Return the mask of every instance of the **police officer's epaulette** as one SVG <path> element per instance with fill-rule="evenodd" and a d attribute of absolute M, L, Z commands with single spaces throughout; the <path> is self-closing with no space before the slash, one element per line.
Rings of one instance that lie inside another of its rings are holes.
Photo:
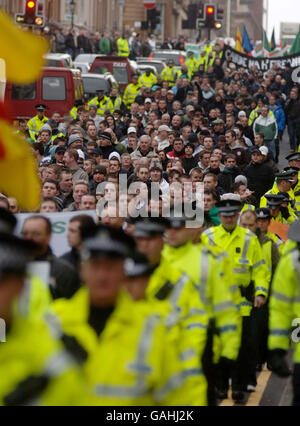
<path fill-rule="evenodd" d="M 80 365 L 84 364 L 88 357 L 88 353 L 80 344 L 75 337 L 66 335 L 67 334 L 63 334 L 60 339 L 62 342 L 67 352 L 74 358 L 76 362 Z"/>
<path fill-rule="evenodd" d="M 167 298 L 170 294 L 174 288 L 174 285 L 169 281 L 167 281 L 159 290 L 155 295 L 155 298 L 162 301 L 163 300 L 167 299 Z"/>
<path fill-rule="evenodd" d="M 295 196 L 299 196 L 300 194 L 300 189 L 298 192 L 297 190 L 294 194 Z"/>
<path fill-rule="evenodd" d="M 31 376 L 26 379 L 20 383 L 14 390 L 3 398 L 3 402 L 5 406 L 23 406 L 29 404 L 36 399 L 45 391 L 48 386 L 50 378 L 46 375 L 39 375 L 37 376 Z"/>

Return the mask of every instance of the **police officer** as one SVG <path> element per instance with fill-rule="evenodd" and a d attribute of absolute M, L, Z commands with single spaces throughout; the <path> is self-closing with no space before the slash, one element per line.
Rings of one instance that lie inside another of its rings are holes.
<path fill-rule="evenodd" d="M 232 274 L 232 283 L 240 288 L 241 296 L 239 307 L 243 322 L 242 329 L 242 343 L 237 363 L 237 367 L 233 373 L 232 382 L 232 397 L 236 400 L 243 400 L 243 391 L 247 389 L 252 380 L 251 362 L 253 349 L 251 338 L 251 326 L 250 315 L 253 307 L 260 308 L 265 304 L 268 293 L 268 285 L 270 281 L 270 273 L 266 265 L 260 245 L 257 237 L 247 229 L 241 228 L 238 224 L 239 215 L 242 205 L 240 200 L 233 194 L 226 194 L 217 205 L 219 210 L 219 214 L 221 225 L 206 230 L 202 235 L 202 239 L 203 243 L 209 246 L 218 246 L 228 252 L 231 260 Z M 227 394 L 228 383 L 223 383 L 224 388 L 219 391 L 222 397 Z"/>
<path fill-rule="evenodd" d="M 14 306 L 24 289 L 27 263 L 31 256 L 34 245 L 7 234 L 0 234 L 0 372 L 1 376 L 0 389 L 0 405 L 12 406 L 25 405 L 81 405 L 85 403 L 84 386 L 83 378 L 75 365 L 75 359 L 60 341 L 52 336 L 50 330 L 44 323 L 32 318 L 22 317 L 15 313 Z"/>
<path fill-rule="evenodd" d="M 208 405 L 215 405 L 215 381 L 214 372 L 216 369 L 213 363 L 214 356 L 212 346 L 213 335 L 216 331 L 219 334 L 220 346 L 220 367 L 227 369 L 232 367 L 238 354 L 240 340 L 239 329 L 239 317 L 234 305 L 232 296 L 229 290 L 229 285 L 225 281 L 223 273 L 218 266 L 218 260 L 207 248 L 202 245 L 194 245 L 192 240 L 195 230 L 187 227 L 187 218 L 184 214 L 180 217 L 174 210 L 170 217 L 170 228 L 166 234 L 166 238 L 167 244 L 164 249 L 163 254 L 163 259 L 191 277 L 196 293 L 192 298 L 195 304 L 194 308 L 196 309 L 198 304 L 199 311 L 206 312 L 202 319 L 202 327 L 206 330 L 207 340 L 205 349 L 202 354 L 202 364 L 208 383 Z"/>
<path fill-rule="evenodd" d="M 33 140 L 37 140 L 36 139 L 39 134 L 39 132 L 44 125 L 49 119 L 44 115 L 45 111 L 48 107 L 43 104 L 39 104 L 35 106 L 36 112 L 37 110 L 37 115 L 30 119 L 27 124 L 27 128 L 29 131 L 30 135 Z"/>
<path fill-rule="evenodd" d="M 118 56 L 127 57 L 129 56 L 130 52 L 128 40 L 126 38 L 124 34 L 117 40 Z"/>
<path fill-rule="evenodd" d="M 295 201 L 295 197 L 292 189 L 291 188 L 294 182 L 293 175 L 294 171 L 289 170 L 287 171 L 283 171 L 276 174 L 276 181 L 272 189 L 267 192 L 260 200 L 260 207 L 267 207 L 266 195 L 273 194 L 277 194 L 280 192 L 284 192 L 288 193 L 291 200 L 291 204 L 288 207 L 289 212 L 290 216 L 294 217 L 294 221 L 296 219 L 295 210 L 294 211 Z M 292 219 L 291 221 L 288 223 L 292 223 Z"/>
<path fill-rule="evenodd" d="M 272 279 L 280 259 L 279 251 L 275 243 L 260 230 L 258 223 L 258 216 L 255 211 L 247 211 L 242 213 L 240 221 L 241 226 L 247 228 L 257 236 L 262 249 L 263 255 L 267 266 L 271 274 L 271 280 L 269 284 L 269 294 L 270 292 Z M 257 364 L 256 369 L 261 370 L 263 365 L 267 360 L 267 347 L 268 325 L 268 298 L 266 304 L 259 309 L 257 308 L 253 308 L 251 313 L 253 336 L 254 341 L 257 342 L 253 345 L 257 355 L 253 358 L 253 373 L 255 366 L 255 360 Z M 256 380 L 254 372 L 253 375 L 253 383 L 249 385 L 249 390 L 255 390 Z"/>
<path fill-rule="evenodd" d="M 108 109 L 109 98 L 106 96 L 105 95 L 105 91 L 102 89 L 100 89 L 95 92 L 98 93 L 98 96 L 89 101 L 88 105 L 93 105 L 97 107 L 97 116 L 104 118 L 105 113 Z"/>
<path fill-rule="evenodd" d="M 295 243 L 295 248 L 285 255 L 281 259 L 275 274 L 270 301 L 270 319 L 269 324 L 270 328 L 268 346 L 270 351 L 269 362 L 271 369 L 281 377 L 286 377 L 290 375 L 290 371 L 286 359 L 286 355 L 289 348 L 291 340 L 295 343 L 294 348 L 293 392 L 294 393 L 293 406 L 300 406 L 300 350 L 298 333 L 298 328 L 291 333 L 291 328 L 300 326 L 298 320 L 300 313 L 300 221 L 296 221 L 290 228 L 289 235 L 289 239 Z"/>
<path fill-rule="evenodd" d="M 189 51 L 188 53 L 188 57 L 185 62 L 185 64 L 187 67 L 189 79 L 198 71 L 200 63 L 199 62 L 195 57 L 193 51 Z"/>
<path fill-rule="evenodd" d="M 198 332 L 189 329 L 189 325 L 196 324 L 196 315 L 192 315 L 192 311 L 187 311 L 188 306 L 183 306 L 178 299 L 177 302 L 180 305 L 182 310 L 179 317 L 177 312 L 173 308 L 172 298 L 174 299 L 174 294 L 178 289 L 175 287 L 181 283 L 173 284 L 173 289 L 168 297 L 164 299 L 162 290 L 160 299 L 147 296 L 147 289 L 152 278 L 153 268 L 145 255 L 135 252 L 131 257 L 126 259 L 125 264 L 126 286 L 134 300 L 139 300 L 138 304 L 144 309 L 148 310 L 152 313 L 156 311 L 161 314 L 168 331 L 168 342 L 164 342 L 165 345 L 172 345 L 175 349 L 179 357 L 182 370 L 186 377 L 184 385 L 184 392 L 186 397 L 189 401 L 190 405 L 196 405 L 200 406 L 207 405 L 206 390 L 206 381 L 201 368 L 199 366 L 199 359 L 198 355 L 199 351 L 193 348 L 191 336 Z M 148 235 L 151 241 L 150 230 L 150 226 L 145 223 L 138 221 L 137 234 L 142 235 Z M 190 317 L 189 323 L 183 316 Z M 152 233 L 154 230 L 155 222 L 153 224 Z M 177 317 L 177 322 L 172 319 Z"/>
<path fill-rule="evenodd" d="M 122 106 L 122 99 L 118 92 L 117 88 L 113 87 L 111 90 L 111 91 L 107 107 L 107 109 L 112 115 L 115 111 L 116 110 L 120 110 Z"/>
<path fill-rule="evenodd" d="M 22 317 L 33 319 L 42 318 L 48 308 L 49 308 L 51 300 L 51 294 L 47 283 L 45 283 L 38 277 L 27 272 L 25 283 L 23 290 L 15 304 L 15 313 Z M 0 208 L 0 232 L 9 236 L 13 235 L 17 222 L 16 218 L 7 210 Z M 34 253 L 33 252 L 31 261 L 34 257 Z"/>
<path fill-rule="evenodd" d="M 142 74 L 139 78 L 139 85 L 145 87 L 152 88 L 152 86 L 157 84 L 157 78 L 155 74 L 153 72 L 151 68 L 146 68 L 145 73 Z"/>
<path fill-rule="evenodd" d="M 128 84 L 125 90 L 123 98 L 124 105 L 129 109 L 132 103 L 133 103 L 140 92 L 140 85 L 138 81 L 139 77 L 137 74 L 133 74 L 132 79 L 132 83 Z"/>
<path fill-rule="evenodd" d="M 90 237 L 83 242 L 82 259 L 82 276 L 86 285 L 70 300 L 57 301 L 54 305 L 54 310 L 59 316 L 64 330 L 67 334 L 75 337 L 88 354 L 84 367 L 87 382 L 92 394 L 90 400 L 90 405 L 153 405 L 164 404 L 168 405 L 189 404 L 181 387 L 185 380 L 185 376 L 181 371 L 176 351 L 172 346 L 161 344 L 167 340 L 166 328 L 157 312 L 151 313 L 140 308 L 122 288 L 124 281 L 124 262 L 134 247 L 132 239 L 120 230 L 101 226 L 94 229 Z"/>
<path fill-rule="evenodd" d="M 264 197 L 266 201 L 266 207 L 270 209 L 271 216 L 274 221 L 284 224 L 290 224 L 294 222 L 297 218 L 291 209 L 289 209 L 290 198 L 288 193 L 279 193 L 275 194 L 265 194 Z"/>
<path fill-rule="evenodd" d="M 284 247 L 284 242 L 278 235 L 274 234 L 269 231 L 269 227 L 271 222 L 272 217 L 271 212 L 269 208 L 265 207 L 266 208 L 260 208 L 256 210 L 257 218 L 257 223 L 259 228 L 263 234 L 264 234 L 273 241 L 276 245 L 278 249 L 281 255 Z"/>
<path fill-rule="evenodd" d="M 300 174 L 300 167 L 296 166 L 295 164 L 298 164 L 300 166 L 300 153 L 294 153 L 287 157 L 288 158 L 292 158 L 292 161 L 288 161 L 290 165 L 283 170 L 288 171 L 291 173 L 291 177 L 293 181 L 291 188 L 292 191 L 294 195 L 295 201 L 294 209 L 297 216 L 299 217 L 300 215 L 300 178 L 299 180 Z M 292 167 L 290 164 L 294 164 Z"/>
<path fill-rule="evenodd" d="M 167 63 L 167 67 L 162 71 L 161 76 L 163 81 L 167 81 L 168 82 L 170 87 L 173 87 L 175 84 L 177 77 L 178 79 L 178 74 L 176 69 L 175 68 L 175 64 L 173 60 L 169 60 Z"/>

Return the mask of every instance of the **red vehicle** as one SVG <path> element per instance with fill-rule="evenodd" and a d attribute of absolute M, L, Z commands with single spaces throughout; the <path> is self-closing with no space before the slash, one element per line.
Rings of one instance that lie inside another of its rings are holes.
<path fill-rule="evenodd" d="M 80 70 L 72 70 L 65 68 L 44 68 L 42 76 L 34 83 L 27 85 L 14 85 L 7 82 L 5 96 L 5 101 L 9 102 L 12 108 L 15 119 L 23 118 L 28 119 L 36 115 L 35 105 L 44 103 L 47 107 L 46 114 L 50 118 L 54 111 L 59 111 L 61 115 L 68 114 L 73 107 L 76 100 L 84 100 L 84 90 Z"/>
<path fill-rule="evenodd" d="M 127 85 L 131 82 L 133 74 L 138 72 L 137 67 L 135 62 L 131 61 L 126 57 L 114 56 L 104 56 L 97 56 L 92 64 L 89 72 L 96 74 L 104 74 L 110 72 L 115 78 L 118 83 L 121 90 L 124 91 Z"/>

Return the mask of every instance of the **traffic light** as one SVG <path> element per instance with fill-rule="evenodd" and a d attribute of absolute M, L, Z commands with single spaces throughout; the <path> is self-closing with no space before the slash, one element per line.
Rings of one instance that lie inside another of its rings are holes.
<path fill-rule="evenodd" d="M 206 4 L 205 7 L 205 26 L 208 28 L 215 28 L 216 13 L 216 9 L 215 5 Z"/>
<path fill-rule="evenodd" d="M 204 4 L 200 4 L 198 8 L 198 18 L 200 21 L 204 21 L 205 20 L 204 13 Z"/>
<path fill-rule="evenodd" d="M 217 19 L 215 23 L 215 28 L 217 29 L 221 29 L 223 27 L 224 17 L 224 9 L 217 7 Z"/>
<path fill-rule="evenodd" d="M 22 14 L 16 14 L 15 17 L 15 21 L 20 24 L 22 24 L 39 27 L 43 27 L 45 23 L 45 19 L 43 13 L 43 4 L 39 2 L 36 0 L 25 0 L 24 7 L 24 13 Z"/>
<path fill-rule="evenodd" d="M 25 22 L 23 22 L 30 25 L 34 25 L 35 21 L 37 8 L 37 4 L 36 0 L 26 0 L 25 9 Z"/>
<path fill-rule="evenodd" d="M 147 11 L 147 20 L 150 24 L 150 28 L 153 32 L 156 28 L 158 24 L 159 25 L 161 21 L 161 17 L 160 16 L 161 12 L 155 7 L 155 8 L 148 10 Z"/>

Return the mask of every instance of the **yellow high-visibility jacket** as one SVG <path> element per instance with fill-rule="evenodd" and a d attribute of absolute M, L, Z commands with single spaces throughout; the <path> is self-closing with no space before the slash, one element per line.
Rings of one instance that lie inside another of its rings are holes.
<path fill-rule="evenodd" d="M 299 258 L 300 254 L 297 247 L 289 253 L 282 257 L 279 264 L 274 277 L 272 291 L 270 299 L 269 335 L 268 344 L 269 350 L 279 349 L 288 350 L 292 341 L 294 348 L 294 359 L 295 363 L 300 363 L 300 348 L 298 335 L 298 330 L 291 331 L 292 327 L 299 327 L 300 309 L 300 263 Z"/>
<path fill-rule="evenodd" d="M 134 103 L 135 99 L 139 94 L 140 90 L 140 84 L 135 85 L 132 83 L 130 83 L 126 88 L 124 93 L 123 100 L 124 103 L 126 107 L 130 107 L 131 104 Z"/>
<path fill-rule="evenodd" d="M 90 405 L 129 406 L 160 405 L 188 405 L 193 403 L 185 393 L 186 374 L 182 369 L 175 349 L 172 344 L 168 344 L 168 334 L 160 314 L 153 309 L 149 311 L 149 304 L 142 304 L 134 301 L 125 293 L 121 293 L 116 307 L 108 320 L 100 337 L 88 323 L 90 301 L 87 288 L 82 288 L 69 300 L 57 300 L 52 307 L 61 320 L 63 329 L 67 334 L 75 337 L 79 343 L 88 352 L 88 358 L 84 366 L 85 375 L 88 386 L 93 395 L 90 399 Z M 199 376 L 199 369 L 195 369 L 194 374 Z M 188 377 L 190 378 L 193 372 L 189 372 Z"/>
<path fill-rule="evenodd" d="M 195 309 L 198 308 L 199 312 L 203 311 L 203 318 L 210 320 L 214 318 L 216 326 L 220 334 L 221 346 L 221 356 L 234 360 L 237 358 L 240 342 L 240 320 L 238 312 L 234 305 L 232 296 L 227 285 L 224 280 L 216 259 L 209 250 L 202 246 L 193 245 L 192 242 L 190 242 L 180 247 L 176 248 L 166 245 L 163 251 L 163 259 L 178 269 L 187 274 L 191 277 L 196 293 L 192 298 Z"/>
<path fill-rule="evenodd" d="M 39 133 L 41 129 L 49 120 L 50 119 L 45 116 L 41 118 L 43 119 L 40 119 L 38 115 L 36 115 L 28 121 L 27 125 L 27 129 L 29 130 L 30 135 L 33 140 L 35 140 L 39 134 Z"/>
<path fill-rule="evenodd" d="M 233 284 L 241 288 L 242 299 L 240 306 L 242 316 L 249 316 L 253 305 L 252 300 L 247 300 L 246 295 L 247 289 L 252 281 L 255 285 L 251 297 L 261 295 L 268 297 L 269 284 L 271 277 L 263 256 L 262 250 L 257 237 L 252 232 L 245 228 L 238 226 L 231 232 L 227 232 L 223 226 L 211 227 L 202 234 L 202 240 L 205 245 L 210 246 L 217 246 L 228 252 L 232 266 L 233 278 Z"/>
<path fill-rule="evenodd" d="M 0 372 L 1 376 L 0 387 L 0 405 L 20 405 L 73 406 L 86 404 L 88 396 L 85 392 L 83 374 L 61 342 L 54 338 L 44 322 L 16 316 L 13 321 L 6 336 L 6 343 L 0 343 Z M 48 376 L 49 382 L 44 389 L 36 394 L 32 394 L 32 389 L 29 384 L 21 387 L 21 383 L 27 380 L 43 376 Z M 18 399 L 12 398 L 12 393 L 18 394 Z"/>

